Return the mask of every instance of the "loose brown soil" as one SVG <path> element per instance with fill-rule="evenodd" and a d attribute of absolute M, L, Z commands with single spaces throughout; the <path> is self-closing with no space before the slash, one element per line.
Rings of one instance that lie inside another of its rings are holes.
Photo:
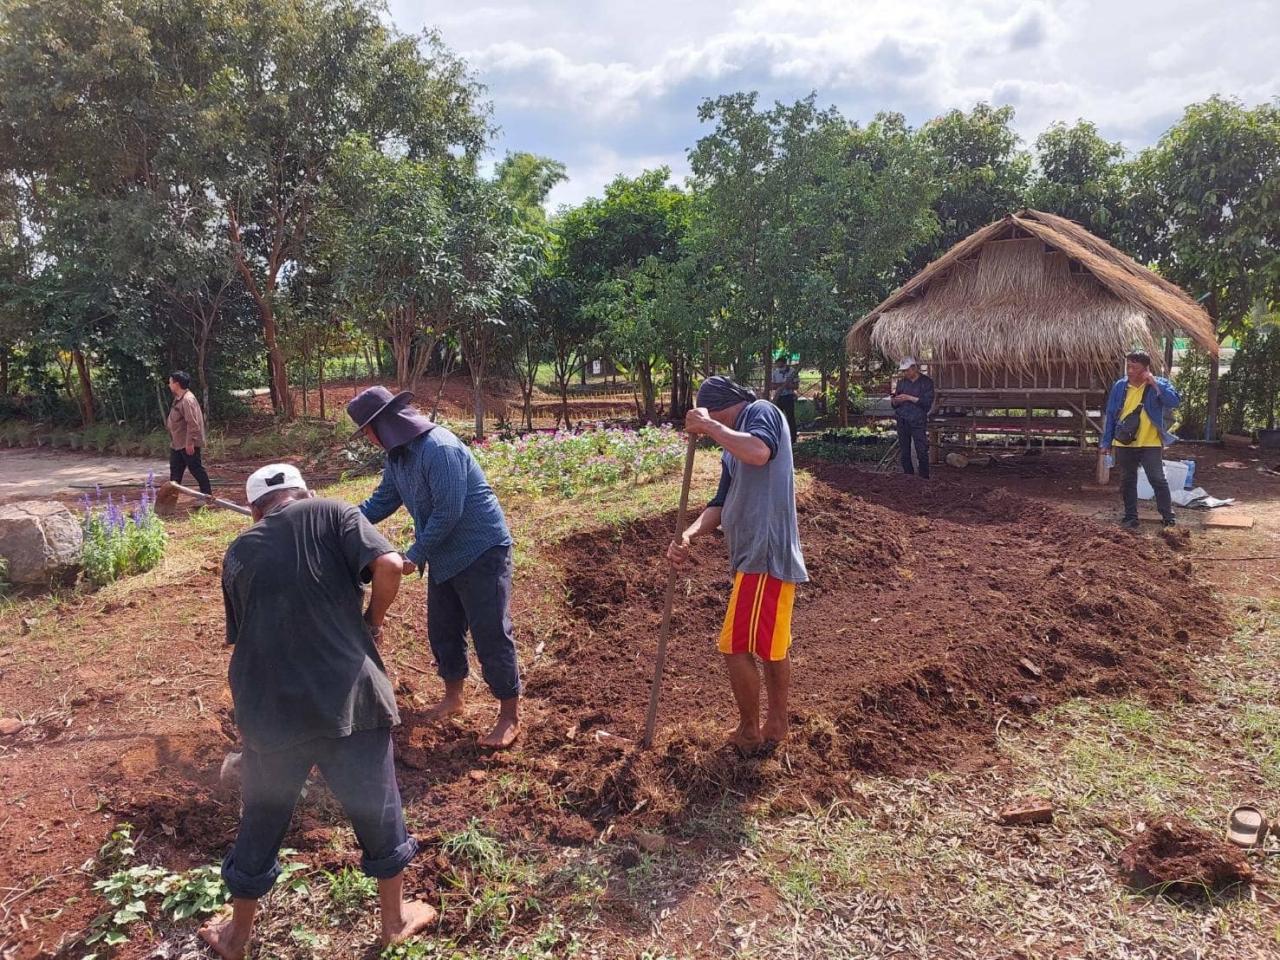
<path fill-rule="evenodd" d="M 1140 836 L 1123 849 L 1119 857 L 1120 866 L 1131 886 L 1139 892 L 1164 895 L 1184 899 L 1201 899 L 1251 880 L 1254 874 L 1242 851 L 1221 838 L 1212 836 L 1182 818 L 1170 817 L 1150 825 Z"/>
<path fill-rule="evenodd" d="M 801 535 L 811 577 L 796 603 L 792 738 L 772 755 L 744 760 L 723 745 L 734 711 L 715 642 L 730 584 L 722 544 L 702 543 L 677 592 L 657 743 L 651 751 L 638 750 L 667 573 L 661 557 L 672 530 L 671 515 L 573 537 L 527 566 L 515 586 L 518 630 L 545 613 L 557 570 L 567 592 L 541 656 L 525 648 L 526 733 L 517 750 L 496 755 L 477 750 L 474 734 L 491 720 L 492 704 L 480 696 L 459 726 L 424 725 L 423 711 L 439 692 L 426 651 L 419 590 L 400 600 L 385 637 L 405 720 L 397 735 L 401 786 L 410 823 L 427 843 L 477 817 L 514 850 L 537 857 L 602 838 L 625 838 L 638 829 L 680 831 L 706 809 L 729 819 L 766 800 L 776 809 L 846 795 L 852 775 L 987 765 L 1000 719 L 1076 696 L 1141 690 L 1159 701 L 1197 696 L 1187 659 L 1225 634 L 1223 613 L 1203 588 L 1193 562 L 1158 539 L 1138 538 L 1006 492 L 941 480 L 930 484 L 842 468 L 820 469 L 800 505 Z M 26 891 L 21 904 L 32 925 L 18 937 L 19 958 L 43 956 L 101 910 L 78 866 L 91 857 L 114 823 L 128 818 L 143 837 L 140 853 L 175 868 L 219 860 L 235 831 L 239 803 L 216 779 L 222 755 L 232 746 L 216 564 L 208 562 L 182 582 L 116 608 L 86 596 L 59 608 L 59 644 L 46 662 L 5 665 L 13 708 L 40 721 L 0 743 L 0 794 L 6 796 L 0 887 Z M 287 842 L 317 866 L 354 862 L 354 852 L 333 837 L 344 818 L 324 789 L 304 800 Z M 413 867 L 413 888 L 430 895 L 448 863 L 436 848 Z M 109 642 L 109 652 L 91 653 L 93 637 Z M 69 658 L 66 637 L 80 645 Z"/>

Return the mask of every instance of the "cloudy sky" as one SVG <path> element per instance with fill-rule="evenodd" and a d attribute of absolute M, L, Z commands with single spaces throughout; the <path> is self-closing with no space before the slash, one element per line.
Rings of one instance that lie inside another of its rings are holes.
<path fill-rule="evenodd" d="M 1190 103 L 1220 92 L 1254 103 L 1280 95 L 1280 7 L 1276 0 L 741 0 L 454 0 L 450 3 L 390 0 L 391 16 L 404 31 L 435 25 L 488 89 L 500 131 L 495 154 L 527 149 L 565 162 L 571 179 L 553 192 L 552 203 L 574 203 L 599 192 L 612 177 L 667 163 L 679 178 L 688 172 L 686 151 L 703 132 L 695 112 L 701 98 L 741 90 L 758 90 L 763 103 L 790 101 L 816 90 L 820 105 L 836 105 L 849 119 L 865 121 L 881 110 L 900 111 L 916 125 L 948 109 L 986 100 L 1015 106 L 1019 133 L 1029 142 L 1053 120 L 1091 119 L 1108 136 L 1134 148 L 1152 143 Z"/>

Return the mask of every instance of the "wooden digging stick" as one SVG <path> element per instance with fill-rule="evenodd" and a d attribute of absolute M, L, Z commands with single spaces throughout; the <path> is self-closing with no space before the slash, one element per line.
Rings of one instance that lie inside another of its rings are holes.
<path fill-rule="evenodd" d="M 239 504 L 194 490 L 171 481 L 164 485 L 179 492 L 199 499 L 207 503 L 247 516 L 252 516 L 252 510 Z"/>
<path fill-rule="evenodd" d="M 668 642 L 674 595 L 678 574 L 676 566 L 671 564 L 667 583 L 663 615 L 661 626 L 642 747 L 647 750 L 652 744 L 656 726 L 664 664 Z M 695 453 L 696 437 L 690 433 L 688 437 L 682 487 L 675 528 L 675 539 L 679 540 L 684 531 Z"/>

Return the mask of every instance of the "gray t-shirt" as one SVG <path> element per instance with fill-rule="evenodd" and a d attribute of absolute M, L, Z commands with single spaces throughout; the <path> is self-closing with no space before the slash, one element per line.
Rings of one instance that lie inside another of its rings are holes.
<path fill-rule="evenodd" d="M 778 408 L 766 400 L 758 400 L 746 405 L 735 424 L 735 430 L 753 435 L 767 444 L 771 452 L 770 460 L 762 466 L 745 465 L 727 452 L 723 453 L 720 485 L 710 505 L 723 507 L 721 523 L 726 537 L 732 572 L 765 573 L 785 582 L 802 583 L 809 580 L 800 547 L 795 499 L 793 459 L 787 424 Z"/>
<path fill-rule="evenodd" d="M 393 692 L 371 634 L 363 618 L 361 583 L 371 562 L 395 549 L 354 507 L 334 500 L 312 499 L 288 503 L 241 533 L 225 552 L 222 578 L 228 643 L 235 645 L 228 670 L 237 724 L 248 747 L 259 752 L 279 751 L 311 739 L 341 737 L 362 730 L 394 726 L 400 721 Z"/>

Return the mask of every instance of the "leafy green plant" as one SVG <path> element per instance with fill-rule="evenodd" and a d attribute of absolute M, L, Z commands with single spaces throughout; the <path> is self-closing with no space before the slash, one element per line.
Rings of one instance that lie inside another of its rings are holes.
<path fill-rule="evenodd" d="M 171 874 L 163 880 L 157 892 L 164 895 L 160 910 L 170 913 L 174 920 L 183 920 L 196 916 L 208 915 L 215 912 L 230 899 L 230 894 L 222 880 L 219 867 L 212 864 L 190 870 L 182 874 Z"/>
<path fill-rule="evenodd" d="M 337 917 L 347 917 L 359 911 L 366 903 L 377 895 L 377 881 L 349 865 L 334 873 L 323 870 L 323 874 L 328 884 L 328 895 Z"/>
<path fill-rule="evenodd" d="M 92 500 L 86 493 L 81 502 L 82 510 L 83 549 L 82 564 L 86 579 L 99 587 L 122 577 L 144 572 L 156 566 L 164 556 L 167 540 L 167 534 L 163 523 L 152 510 L 155 494 L 153 477 L 149 475 L 145 489 L 136 507 L 130 510 L 123 500 L 117 504 L 109 493 L 104 505 L 99 487 Z"/>

